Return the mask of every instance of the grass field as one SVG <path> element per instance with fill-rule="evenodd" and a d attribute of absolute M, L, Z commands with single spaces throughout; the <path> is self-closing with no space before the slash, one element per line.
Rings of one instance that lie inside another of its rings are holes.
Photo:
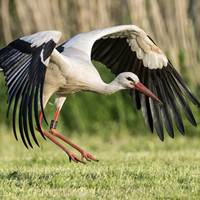
<path fill-rule="evenodd" d="M 167 139 L 164 143 L 159 141 L 154 135 L 144 136 L 137 136 L 131 137 L 127 135 L 124 136 L 101 138 L 97 136 L 79 136 L 76 135 L 72 138 L 100 159 L 99 163 L 92 162 L 85 165 L 81 164 L 69 163 L 66 155 L 49 142 L 41 141 L 41 149 L 35 147 L 34 151 L 25 149 L 20 143 L 15 141 L 11 134 L 0 135 L 0 199 L 88 199 L 182 199 L 200 199 L 200 139 L 196 137 L 192 138 L 177 136 L 175 140 Z"/>

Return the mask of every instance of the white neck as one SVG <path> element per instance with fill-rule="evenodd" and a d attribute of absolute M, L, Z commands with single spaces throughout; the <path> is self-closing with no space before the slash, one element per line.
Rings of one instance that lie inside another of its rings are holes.
<path fill-rule="evenodd" d="M 126 89 L 120 85 L 116 80 L 115 78 L 113 81 L 108 84 L 102 81 L 101 83 L 98 82 L 93 89 L 94 92 L 95 90 L 95 92 L 107 95 L 109 95 L 121 90 Z"/>

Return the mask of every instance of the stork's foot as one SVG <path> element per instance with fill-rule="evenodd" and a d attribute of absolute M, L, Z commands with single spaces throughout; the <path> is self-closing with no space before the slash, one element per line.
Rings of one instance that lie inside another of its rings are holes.
<path fill-rule="evenodd" d="M 81 159 L 84 163 L 83 159 L 85 159 L 87 161 L 98 161 L 95 157 L 81 148 L 76 144 L 72 142 L 61 134 L 54 129 L 52 129 L 54 128 L 50 129 L 50 133 L 54 136 L 60 139 L 64 142 L 68 144 L 79 152 L 80 152 L 82 159 Z M 74 154 L 71 156 L 70 155 L 68 156 L 72 158 L 70 159 L 74 161 L 78 159 L 76 157 L 75 160 L 73 160 Z"/>
<path fill-rule="evenodd" d="M 67 151 L 69 152 L 65 152 L 68 154 L 70 163 L 72 161 L 74 161 L 75 163 L 79 163 L 79 162 L 83 164 L 86 164 L 83 160 L 78 158 L 74 153 Z"/>
<path fill-rule="evenodd" d="M 82 157 L 82 161 L 84 158 L 88 161 L 94 161 L 98 162 L 99 160 L 94 157 L 94 156 L 89 153 L 85 151 L 81 151 L 83 152 L 80 152 Z"/>
<path fill-rule="evenodd" d="M 73 161 L 76 163 L 79 163 L 86 164 L 83 160 L 78 158 L 74 153 L 69 150 L 55 139 L 52 135 L 47 132 L 42 130 L 43 135 L 47 137 L 49 139 L 55 144 L 59 147 L 69 156 L 69 160 L 70 162 Z M 36 129 L 38 131 L 39 131 L 37 127 Z"/>

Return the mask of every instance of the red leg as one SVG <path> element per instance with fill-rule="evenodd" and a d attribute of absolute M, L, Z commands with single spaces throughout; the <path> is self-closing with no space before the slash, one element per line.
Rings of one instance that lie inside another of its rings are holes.
<path fill-rule="evenodd" d="M 69 157 L 70 163 L 71 161 L 71 160 L 77 163 L 79 162 L 84 164 L 86 163 L 78 158 L 77 157 L 74 153 L 70 151 L 63 145 L 55 139 L 52 135 L 47 132 L 42 130 L 42 131 L 44 135 L 45 136 L 60 148 L 65 152 L 66 152 Z M 40 124 L 42 121 L 42 113 L 40 113 Z"/>
<path fill-rule="evenodd" d="M 59 117 L 60 109 L 61 108 L 57 108 L 57 109 L 54 115 L 54 119 L 52 123 L 51 122 L 52 127 L 50 129 L 50 133 L 56 137 L 60 139 L 71 146 L 78 151 L 79 151 L 82 156 L 82 160 L 84 158 L 88 161 L 94 160 L 92 161 L 99 161 L 96 158 L 89 153 L 84 150 L 74 143 L 72 142 L 68 139 L 63 136 L 63 135 L 56 131 L 56 125 Z"/>

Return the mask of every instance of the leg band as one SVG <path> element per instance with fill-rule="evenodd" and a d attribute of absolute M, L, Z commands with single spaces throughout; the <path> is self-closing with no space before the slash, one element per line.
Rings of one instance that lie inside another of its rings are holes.
<path fill-rule="evenodd" d="M 51 119 L 50 129 L 53 129 L 51 128 L 56 129 L 58 121 L 52 120 Z"/>

